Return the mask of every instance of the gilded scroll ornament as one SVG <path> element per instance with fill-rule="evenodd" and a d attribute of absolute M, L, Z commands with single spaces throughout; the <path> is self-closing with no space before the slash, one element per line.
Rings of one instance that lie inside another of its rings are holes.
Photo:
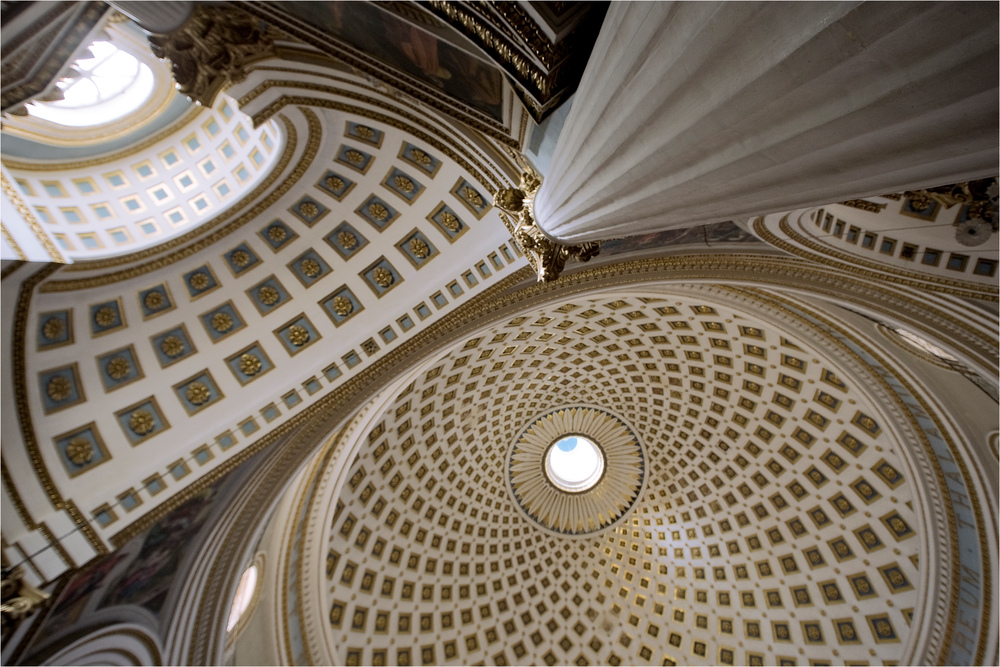
<path fill-rule="evenodd" d="M 328 189 L 335 191 L 337 191 L 343 188 L 345 184 L 341 178 L 333 176 L 325 178 L 325 184 Z"/>
<path fill-rule="evenodd" d="M 169 357 L 173 358 L 178 356 L 183 353 L 185 347 L 183 342 L 178 336 L 168 336 L 160 343 L 160 348 L 163 353 Z"/>
<path fill-rule="evenodd" d="M 599 242 L 588 242 L 576 245 L 563 245 L 552 240 L 539 228 L 533 217 L 532 208 L 535 196 L 541 184 L 540 176 L 530 169 L 522 173 L 519 188 L 500 188 L 494 199 L 494 205 L 514 217 L 516 222 L 513 234 L 514 239 L 526 253 L 538 277 L 538 282 L 548 282 L 556 280 L 564 268 L 567 259 L 574 258 L 584 263 L 599 253 L 600 247 Z"/>
<path fill-rule="evenodd" d="M 232 253 L 231 258 L 234 265 L 240 268 L 246 267 L 250 262 L 250 254 L 242 250 L 238 250 Z"/>
<path fill-rule="evenodd" d="M 411 253 L 416 257 L 420 259 L 423 259 L 429 256 L 430 250 L 429 245 L 419 238 L 412 238 L 409 242 L 408 246 Z"/>
<path fill-rule="evenodd" d="M 305 258 L 300 264 L 300 269 L 305 276 L 311 278 L 317 276 L 321 271 L 320 264 L 315 260 L 311 258 Z"/>
<path fill-rule="evenodd" d="M 100 326 L 105 327 L 110 326 L 116 321 L 116 314 L 113 308 L 106 306 L 97 310 L 94 316 L 94 321 Z"/>
<path fill-rule="evenodd" d="M 268 237 L 271 241 L 278 242 L 284 241 L 287 235 L 286 229 L 278 225 L 273 225 L 268 228 L 267 233 Z"/>
<path fill-rule="evenodd" d="M 43 337 L 47 340 L 53 340 L 59 338 L 63 333 L 65 328 L 62 319 L 55 317 L 50 318 L 44 323 L 42 331 Z"/>
<path fill-rule="evenodd" d="M 998 231 L 998 196 L 1000 192 L 996 177 L 918 190 L 907 191 L 902 194 L 910 200 L 910 206 L 917 211 L 928 210 L 934 201 L 946 208 L 959 204 L 967 206 L 967 218 L 973 220 L 981 220 L 990 225 L 993 231 Z"/>
<path fill-rule="evenodd" d="M 124 357 L 120 356 L 116 356 L 109 361 L 106 366 L 106 371 L 109 377 L 115 380 L 120 380 L 127 376 L 131 369 L 129 361 Z"/>
<path fill-rule="evenodd" d="M 312 218 L 319 214 L 319 209 L 314 203 L 310 202 L 303 202 L 300 207 L 299 210 L 302 215 L 308 218 Z"/>
<path fill-rule="evenodd" d="M 247 353 L 241 356 L 239 365 L 240 371 L 246 375 L 251 376 L 256 375 L 261 370 L 262 366 L 261 360 L 255 355 Z"/>
<path fill-rule="evenodd" d="M 403 192 L 408 193 L 406 194 L 412 193 L 415 187 L 413 182 L 408 178 L 401 176 L 397 175 L 394 179 L 394 183 L 397 188 Z"/>
<path fill-rule="evenodd" d="M 49 398 L 54 401 L 60 401 L 64 400 L 70 396 L 72 389 L 72 383 L 66 377 L 57 375 L 49 380 L 46 387 L 46 392 Z"/>
<path fill-rule="evenodd" d="M 211 320 L 211 324 L 214 330 L 220 333 L 223 333 L 231 329 L 233 325 L 233 319 L 229 314 L 222 312 L 214 314 Z"/>
<path fill-rule="evenodd" d="M 387 208 L 378 202 L 375 202 L 370 205 L 368 209 L 370 215 L 377 220 L 381 222 L 387 219 L 389 215 Z"/>
<path fill-rule="evenodd" d="M 193 101 L 210 108 L 218 92 L 229 83 L 238 83 L 245 78 L 247 65 L 274 55 L 274 30 L 235 7 L 227 6 L 209 6 L 197 4 L 192 15 L 180 29 L 167 35 L 157 34 L 149 36 L 151 50 L 158 58 L 170 60 L 173 77 L 180 92 Z"/>
<path fill-rule="evenodd" d="M 275 304 L 280 298 L 279 292 L 273 287 L 265 285 L 258 290 L 257 295 L 259 300 L 265 305 L 269 306 Z"/>
<path fill-rule="evenodd" d="M 345 316 L 351 313 L 354 309 L 353 302 L 348 298 L 341 296 L 336 296 L 333 301 L 333 306 L 334 312 L 341 316 Z"/>
<path fill-rule="evenodd" d="M 140 409 L 132 413 L 129 420 L 129 429 L 138 435 L 145 435 L 151 432 L 155 427 L 155 421 L 153 416 L 148 410 Z"/>
<path fill-rule="evenodd" d="M 346 231 L 342 231 L 337 235 L 337 240 L 344 249 L 350 250 L 356 247 L 358 241 L 355 235 Z"/>
<path fill-rule="evenodd" d="M 144 298 L 144 304 L 147 309 L 155 311 L 161 308 L 165 305 L 165 299 L 162 293 L 158 291 L 153 291 L 146 294 Z"/>
<path fill-rule="evenodd" d="M 92 460 L 94 455 L 94 450 L 93 445 L 89 439 L 81 436 L 78 436 L 70 440 L 67 446 L 66 454 L 70 461 L 76 465 L 80 466 L 84 465 Z"/>
<path fill-rule="evenodd" d="M 304 327 L 297 325 L 293 325 L 289 328 L 288 333 L 290 342 L 297 347 L 300 347 L 308 341 L 310 337 L 309 331 Z"/>
<path fill-rule="evenodd" d="M 208 287 L 210 280 L 206 274 L 202 272 L 198 272 L 190 276 L 189 283 L 191 287 L 197 290 L 202 290 Z"/>
<path fill-rule="evenodd" d="M 201 405 L 210 399 L 210 391 L 206 385 L 200 382 L 193 382 L 188 385 L 185 394 L 188 400 L 195 405 Z"/>
<path fill-rule="evenodd" d="M 376 267 L 372 274 L 375 281 L 378 285 L 384 288 L 389 286 L 394 282 L 394 278 L 391 272 L 383 267 Z"/>

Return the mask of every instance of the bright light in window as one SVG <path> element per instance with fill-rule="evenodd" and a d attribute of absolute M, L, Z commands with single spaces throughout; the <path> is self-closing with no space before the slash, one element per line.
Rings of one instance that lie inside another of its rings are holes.
<path fill-rule="evenodd" d="M 49 102 L 34 102 L 27 107 L 30 114 L 36 117 L 66 126 L 81 127 L 106 123 L 122 117 L 136 110 L 149 98 L 154 86 L 154 78 L 150 69 L 134 57 L 106 41 L 96 41 L 88 48 L 93 55 L 86 55 L 73 63 L 71 76 L 65 78 L 56 85 L 63 91 L 64 100 Z"/>
<path fill-rule="evenodd" d="M 557 488 L 572 493 L 584 491 L 594 486 L 600 479 L 604 471 L 605 461 L 603 453 L 593 441 L 581 436 L 568 436 L 559 440 L 550 447 L 545 457 L 545 471 L 548 478 Z"/>
<path fill-rule="evenodd" d="M 251 602 L 255 588 L 257 579 L 257 567 L 253 565 L 244 572 L 239 583 L 234 597 L 231 611 L 227 626 L 227 632 L 232 631 Z"/>
<path fill-rule="evenodd" d="M 943 360 L 955 362 L 957 358 L 924 338 L 914 333 L 904 329 L 896 328 L 895 332 L 913 346 Z"/>

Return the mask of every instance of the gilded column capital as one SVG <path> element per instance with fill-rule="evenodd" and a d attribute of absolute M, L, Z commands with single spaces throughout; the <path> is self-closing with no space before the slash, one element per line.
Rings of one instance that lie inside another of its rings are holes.
<path fill-rule="evenodd" d="M 159 58 L 169 59 L 173 76 L 180 91 L 193 101 L 205 106 L 211 106 L 217 94 L 229 83 L 238 83 L 244 79 L 247 65 L 275 54 L 274 45 L 275 29 L 237 8 L 230 6 L 209 6 L 198 4 L 191 16 L 180 29 L 168 34 L 150 34 L 149 41 L 152 52 Z"/>
<path fill-rule="evenodd" d="M 541 184 L 541 177 L 530 168 L 521 174 L 519 188 L 500 188 L 494 198 L 494 205 L 514 217 L 515 223 L 512 237 L 524 251 L 538 277 L 538 282 L 549 282 L 557 280 L 567 261 L 572 258 L 585 262 L 599 253 L 600 247 L 599 242 L 588 242 L 576 245 L 566 245 L 558 243 L 547 236 L 536 223 L 533 211 L 534 198 Z"/>

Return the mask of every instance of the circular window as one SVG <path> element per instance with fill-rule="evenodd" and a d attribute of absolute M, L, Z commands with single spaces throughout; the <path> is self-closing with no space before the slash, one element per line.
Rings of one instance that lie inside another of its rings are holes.
<path fill-rule="evenodd" d="M 558 440 L 550 446 L 545 458 L 545 473 L 549 480 L 559 489 L 572 493 L 584 491 L 592 487 L 600 480 L 605 468 L 605 457 L 600 448 L 588 438 L 577 435 L 569 435 Z"/>

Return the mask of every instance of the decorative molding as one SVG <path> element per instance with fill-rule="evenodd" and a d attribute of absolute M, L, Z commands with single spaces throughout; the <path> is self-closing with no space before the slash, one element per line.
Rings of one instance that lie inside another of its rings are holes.
<path fill-rule="evenodd" d="M 842 205 L 847 206 L 874 213 L 880 213 L 888 204 L 871 202 L 863 199 L 852 199 L 845 201 L 839 203 Z"/>
<path fill-rule="evenodd" d="M 0 184 L 5 194 L 34 234 L 36 238 L 54 262 L 67 264 L 67 260 L 61 254 L 40 224 L 28 206 L 20 197 L 16 190 L 4 174 L 0 174 Z M 5 229 L 4 236 L 9 236 Z M 23 254 L 18 249 L 19 255 Z M 15 242 L 14 247 L 17 247 Z"/>

